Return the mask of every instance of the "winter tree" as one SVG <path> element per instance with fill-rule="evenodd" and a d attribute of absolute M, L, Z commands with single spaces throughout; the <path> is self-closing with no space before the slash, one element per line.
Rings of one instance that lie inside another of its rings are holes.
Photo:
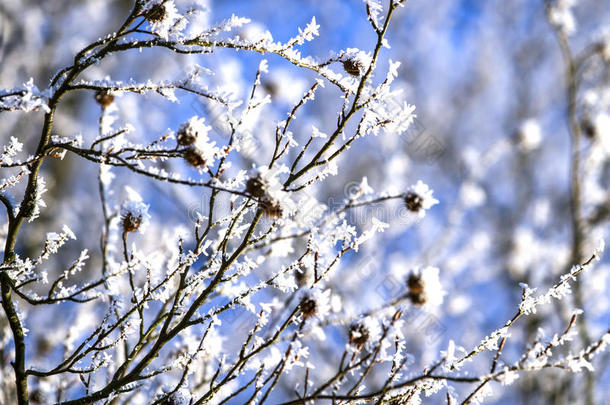
<path fill-rule="evenodd" d="M 439 404 L 602 404 L 610 394 L 610 299 L 610 266 L 603 254 L 610 213 L 610 6 L 599 0 L 422 1 L 404 0 L 247 2 L 195 0 L 4 0 L 0 1 L 0 244 L 3 248 L 0 270 L 0 404 Z"/>

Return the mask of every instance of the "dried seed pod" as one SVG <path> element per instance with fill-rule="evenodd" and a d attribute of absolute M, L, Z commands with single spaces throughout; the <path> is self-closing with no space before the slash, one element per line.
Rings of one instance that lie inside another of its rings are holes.
<path fill-rule="evenodd" d="M 150 216 L 148 212 L 149 206 L 138 200 L 131 200 L 123 204 L 121 211 L 121 223 L 124 235 L 133 232 L 138 231 L 142 232 L 147 226 L 149 222 Z"/>
<path fill-rule="evenodd" d="M 163 2 L 155 4 L 146 11 L 144 15 L 147 20 L 151 22 L 158 22 L 162 21 L 165 17 L 167 12 L 165 6 Z"/>
<path fill-rule="evenodd" d="M 296 282 L 299 287 L 303 287 L 307 284 L 309 280 L 309 276 L 306 268 L 304 267 L 300 267 L 302 268 L 299 268 L 294 271 L 294 275 Z"/>
<path fill-rule="evenodd" d="M 246 182 L 246 193 L 247 193 L 257 198 L 261 197 L 265 194 L 265 190 L 264 183 L 259 175 L 251 178 Z"/>
<path fill-rule="evenodd" d="M 188 164 L 195 168 L 202 168 L 207 166 L 207 161 L 204 157 L 202 151 L 196 147 L 192 146 L 184 151 L 184 158 Z"/>
<path fill-rule="evenodd" d="M 413 212 L 419 212 L 423 207 L 423 198 L 419 195 L 413 192 L 408 192 L 404 198 L 405 204 L 407 208 L 408 209 Z"/>
<path fill-rule="evenodd" d="M 194 144 L 197 139 L 197 133 L 191 130 L 190 126 L 181 126 L 177 133 L 177 141 L 178 145 L 184 146 L 188 146 Z"/>
<path fill-rule="evenodd" d="M 259 202 L 259 206 L 263 211 L 266 216 L 273 219 L 280 218 L 283 214 L 283 209 L 279 201 L 273 198 L 263 197 Z"/>
<path fill-rule="evenodd" d="M 443 289 L 439 277 L 439 268 L 429 266 L 424 268 L 414 268 L 405 281 L 407 288 L 406 298 L 410 300 L 412 304 L 419 306 L 434 307 L 440 306 L 443 302 L 443 298 L 446 293 Z"/>
<path fill-rule="evenodd" d="M 41 354 L 48 354 L 55 346 L 52 341 L 50 337 L 46 336 L 42 336 L 37 339 L 36 345 L 37 353 Z"/>
<path fill-rule="evenodd" d="M 95 99 L 97 102 L 102 108 L 106 108 L 112 104 L 114 100 L 114 95 L 108 91 L 106 90 L 100 90 L 95 93 Z"/>
<path fill-rule="evenodd" d="M 143 217 L 134 215 L 133 213 L 128 211 L 123 215 L 122 220 L 123 233 L 129 233 L 137 231 L 140 226 Z"/>
<path fill-rule="evenodd" d="M 300 310 L 304 317 L 305 318 L 309 318 L 315 315 L 316 314 L 317 306 L 315 300 L 308 296 L 305 296 L 301 301 L 299 305 Z"/>
<path fill-rule="evenodd" d="M 596 138 L 595 137 L 597 133 L 597 130 L 595 125 L 589 116 L 584 116 L 586 117 L 583 117 L 580 123 L 581 129 L 584 134 L 590 139 Z"/>
<path fill-rule="evenodd" d="M 427 303 L 426 295 L 422 293 L 416 294 L 418 293 L 409 293 L 408 296 L 409 299 L 414 305 L 421 306 Z"/>
<path fill-rule="evenodd" d="M 278 83 L 274 81 L 267 80 L 262 83 L 262 85 L 265 91 L 272 97 L 274 97 L 278 95 L 280 89 Z"/>
<path fill-rule="evenodd" d="M 415 305 L 424 305 L 426 302 L 425 288 L 424 281 L 421 275 L 416 273 L 411 273 L 407 279 L 408 295 L 409 300 Z"/>
<path fill-rule="evenodd" d="M 364 345 L 368 341 L 370 336 L 369 331 L 366 326 L 362 323 L 358 322 L 351 325 L 349 331 L 349 343 L 359 349 L 361 349 Z"/>
<path fill-rule="evenodd" d="M 362 61 L 356 58 L 350 58 L 342 61 L 344 70 L 350 75 L 355 77 L 359 77 L 364 74 L 365 66 Z"/>
<path fill-rule="evenodd" d="M 32 405 L 35 405 L 49 403 L 50 398 L 49 398 L 38 388 L 37 388 L 32 391 L 30 395 L 29 400 Z"/>
<path fill-rule="evenodd" d="M 411 273 L 413 274 L 410 274 L 407 281 L 407 285 L 410 293 L 415 294 L 419 294 L 423 293 L 424 289 L 424 284 L 421 275 L 415 274 Z"/>

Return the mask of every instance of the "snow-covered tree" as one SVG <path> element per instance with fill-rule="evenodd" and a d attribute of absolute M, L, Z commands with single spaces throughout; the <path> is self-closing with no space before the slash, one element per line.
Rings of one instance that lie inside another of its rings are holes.
<path fill-rule="evenodd" d="M 401 0 L 256 2 L 188 0 L 55 0 L 46 2 L 5 0 L 0 5 L 0 180 L 1 221 L 0 404 L 260 404 L 602 403 L 610 392 L 609 357 L 604 351 L 610 340 L 610 267 L 602 254 L 610 229 L 610 8 L 595 0 L 501 1 Z"/>

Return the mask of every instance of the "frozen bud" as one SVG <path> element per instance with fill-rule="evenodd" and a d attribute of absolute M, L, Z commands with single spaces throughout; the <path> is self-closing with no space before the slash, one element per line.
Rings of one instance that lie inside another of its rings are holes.
<path fill-rule="evenodd" d="M 305 319 L 315 316 L 320 319 L 321 319 L 330 312 L 331 308 L 330 301 L 330 290 L 321 291 L 321 290 L 314 288 L 304 293 L 301 297 L 299 305 L 299 310 Z"/>
<path fill-rule="evenodd" d="M 542 141 L 542 132 L 539 123 L 534 119 L 527 119 L 522 122 L 519 126 L 517 130 L 517 139 L 518 147 L 524 152 L 529 152 L 539 148 Z"/>
<path fill-rule="evenodd" d="M 275 97 L 279 93 L 280 89 L 278 84 L 276 81 L 268 80 L 262 83 L 264 89 L 271 97 Z"/>
<path fill-rule="evenodd" d="M 299 305 L 300 310 L 304 317 L 305 318 L 309 318 L 315 315 L 316 313 L 317 306 L 316 302 L 314 298 L 308 295 L 303 297 Z"/>
<path fill-rule="evenodd" d="M 177 143 L 182 146 L 187 146 L 191 145 L 200 140 L 203 144 L 208 141 L 207 133 L 211 130 L 211 126 L 205 125 L 205 118 L 199 118 L 195 116 L 191 118 L 180 126 L 177 132 Z"/>
<path fill-rule="evenodd" d="M 407 285 L 410 293 L 415 294 L 422 294 L 424 291 L 424 286 L 422 278 L 420 274 L 412 273 L 408 276 Z"/>
<path fill-rule="evenodd" d="M 167 11 L 164 2 L 159 2 L 161 3 L 156 3 L 146 10 L 144 15 L 147 20 L 153 22 L 159 22 L 163 20 L 167 15 Z"/>
<path fill-rule="evenodd" d="M 606 134 L 610 129 L 610 116 L 605 113 L 599 113 L 592 117 L 587 115 L 581 121 L 580 125 L 583 132 L 589 139 L 599 138 L 603 141 L 605 140 L 603 135 L 600 137 L 601 134 Z"/>
<path fill-rule="evenodd" d="M 405 204 L 409 210 L 415 212 L 419 212 L 423 207 L 423 198 L 417 194 L 413 192 L 408 192 L 405 197 Z"/>
<path fill-rule="evenodd" d="M 265 184 L 259 173 L 255 177 L 251 177 L 246 183 L 246 192 L 254 197 L 258 198 L 262 197 L 265 193 Z"/>
<path fill-rule="evenodd" d="M 425 292 L 425 285 L 421 273 L 412 272 L 407 279 L 408 295 L 409 300 L 415 305 L 420 306 L 426 304 L 427 298 Z"/>
<path fill-rule="evenodd" d="M 370 335 L 369 331 L 365 324 L 361 322 L 358 322 L 351 325 L 349 331 L 349 343 L 354 346 L 358 349 L 360 349 L 366 344 L 369 339 Z"/>
<path fill-rule="evenodd" d="M 302 267 L 295 270 L 294 273 L 295 280 L 298 286 L 302 287 L 306 285 L 311 281 L 311 277 L 309 273 L 305 267 Z"/>
<path fill-rule="evenodd" d="M 582 132 L 589 138 L 591 139 L 595 138 L 595 136 L 597 132 L 596 127 L 591 118 L 587 115 L 582 118 L 580 124 Z"/>
<path fill-rule="evenodd" d="M 183 151 L 183 155 L 188 164 L 198 169 L 212 165 L 215 158 L 219 154 L 219 149 L 215 146 L 215 142 L 211 142 L 207 133 L 211 130 L 210 126 L 205 125 L 205 118 L 193 117 L 181 125 L 177 133 L 177 141 L 179 145 L 188 147 Z"/>
<path fill-rule="evenodd" d="M 184 158 L 188 164 L 195 168 L 199 169 L 204 168 L 211 165 L 218 150 L 214 145 L 214 143 L 210 144 L 206 144 L 202 142 L 196 142 L 198 143 L 189 146 L 183 153 Z"/>
<path fill-rule="evenodd" d="M 127 212 L 122 218 L 123 229 L 125 233 L 128 233 L 137 231 L 140 226 L 141 222 L 141 217 L 139 216 L 134 216 L 131 212 Z"/>
<path fill-rule="evenodd" d="M 259 202 L 259 207 L 267 217 L 275 219 L 282 217 L 284 211 L 280 201 L 274 198 L 268 197 L 263 197 Z"/>
<path fill-rule="evenodd" d="M 182 146 L 188 146 L 197 142 L 199 144 L 204 144 L 208 142 L 208 134 L 211 129 L 211 126 L 205 125 L 205 118 L 199 118 L 196 116 L 191 118 L 180 126 L 177 132 L 177 143 Z"/>
<path fill-rule="evenodd" d="M 362 349 L 365 345 L 370 346 L 375 344 L 379 341 L 381 333 L 381 329 L 378 321 L 370 317 L 365 317 L 355 321 L 350 325 L 348 333 L 349 343 L 354 349 L 358 351 Z"/>
<path fill-rule="evenodd" d="M 176 23 L 183 17 L 179 13 L 173 0 L 157 0 L 149 3 L 148 7 L 144 10 L 143 15 L 149 23 L 151 31 L 161 37 L 161 38 L 168 39 L 171 31 L 179 27 Z"/>
<path fill-rule="evenodd" d="M 355 77 L 359 77 L 363 75 L 365 71 L 365 66 L 363 62 L 357 58 L 353 57 L 342 61 L 344 70 L 350 75 Z"/>
<path fill-rule="evenodd" d="M 207 166 L 207 162 L 204 155 L 203 151 L 198 148 L 194 146 L 192 146 L 185 150 L 184 154 L 184 158 L 187 162 L 187 163 L 195 168 L 202 168 Z"/>
<path fill-rule="evenodd" d="M 249 174 L 250 177 L 246 184 L 246 192 L 257 198 L 279 192 L 282 190 L 282 185 L 278 177 L 278 172 L 274 169 L 270 169 L 266 166 L 260 166 L 251 170 Z"/>
<path fill-rule="evenodd" d="M 108 91 L 106 90 L 98 90 L 95 94 L 95 99 L 98 104 L 103 108 L 106 108 L 112 104 L 114 100 L 114 95 Z"/>
<path fill-rule="evenodd" d="M 196 142 L 197 136 L 196 132 L 192 131 L 190 127 L 188 126 L 184 126 L 184 125 L 179 128 L 177 135 L 177 141 L 178 145 L 185 146 L 191 145 L 192 144 Z"/>
<path fill-rule="evenodd" d="M 41 389 L 37 388 L 33 390 L 32 391 L 30 395 L 29 400 L 32 405 L 44 404 L 49 402 L 51 400 Z"/>
<path fill-rule="evenodd" d="M 355 48 L 349 48 L 341 58 L 341 61 L 343 65 L 345 72 L 352 76 L 356 77 L 360 77 L 364 75 L 367 69 L 371 62 L 371 57 L 365 52 L 359 50 Z"/>
<path fill-rule="evenodd" d="M 55 345 L 54 346 L 53 342 L 50 337 L 46 336 L 42 336 L 37 339 L 37 345 L 36 349 L 38 354 L 43 355 L 47 354 L 53 349 Z"/>
<path fill-rule="evenodd" d="M 277 169 L 270 169 L 266 166 L 262 166 L 254 169 L 250 172 L 250 177 L 246 184 L 246 193 L 258 199 L 259 207 L 267 217 L 274 218 L 279 218 L 288 212 L 293 208 L 293 204 L 288 195 L 283 189 L 282 183 L 279 181 Z"/>
<path fill-rule="evenodd" d="M 150 216 L 148 213 L 148 206 L 140 201 L 130 201 L 123 206 L 121 220 L 122 218 L 122 227 L 125 234 L 137 231 L 143 232 L 142 231 L 148 223 Z"/>
<path fill-rule="evenodd" d="M 405 206 L 410 211 L 418 214 L 421 219 L 425 216 L 425 212 L 433 206 L 438 204 L 438 200 L 432 197 L 433 192 L 427 185 L 420 181 L 415 185 L 410 187 L 404 197 Z"/>
<path fill-rule="evenodd" d="M 414 269 L 409 275 L 407 279 L 407 285 L 408 291 L 407 295 L 409 299 L 414 305 L 435 307 L 442 304 L 445 293 L 439 281 L 439 269 L 434 267 L 427 267 L 423 269 Z"/>
<path fill-rule="evenodd" d="M 419 306 L 422 306 L 426 304 L 427 300 L 426 301 L 426 296 L 422 293 L 419 294 L 415 293 L 410 293 L 409 292 L 408 297 L 412 304 Z"/>

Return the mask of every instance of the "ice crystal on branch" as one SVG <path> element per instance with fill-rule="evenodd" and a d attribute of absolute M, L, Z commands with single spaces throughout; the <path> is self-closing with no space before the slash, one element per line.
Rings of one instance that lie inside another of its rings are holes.
<path fill-rule="evenodd" d="M 382 6 L 378 0 L 363 0 L 366 5 L 366 9 L 368 17 L 371 23 L 376 30 L 380 30 L 380 15 L 383 10 Z"/>
<path fill-rule="evenodd" d="M 315 17 L 312 17 L 312 20 L 307 25 L 304 29 L 299 28 L 299 36 L 289 41 L 290 43 L 294 42 L 298 44 L 302 44 L 306 41 L 312 41 L 315 37 L 319 35 L 318 29 L 321 27 L 316 23 Z"/>
<path fill-rule="evenodd" d="M 43 260 L 49 258 L 53 254 L 57 253 L 60 247 L 66 243 L 68 239 L 76 240 L 76 236 L 74 234 L 68 226 L 64 225 L 60 234 L 53 232 L 47 233 L 43 255 L 42 253 L 39 260 Z"/>
<path fill-rule="evenodd" d="M 40 176 L 38 180 L 34 186 L 34 196 L 32 200 L 26 205 L 21 207 L 24 211 L 23 213 L 28 220 L 28 222 L 32 222 L 39 217 L 42 208 L 48 207 L 42 198 L 43 194 L 47 192 L 46 183 L 44 177 Z"/>
<path fill-rule="evenodd" d="M 2 153 L 0 155 L 0 164 L 10 165 L 14 163 L 14 158 L 17 154 L 23 150 L 23 145 L 16 137 L 12 136 L 10 138 L 10 142 L 8 145 L 4 145 Z"/>
<path fill-rule="evenodd" d="M 41 109 L 45 112 L 49 112 L 47 92 L 41 92 L 31 78 L 28 82 L 24 83 L 23 87 L 0 91 L 0 112 L 5 111 L 14 111 L 18 110 L 28 112 L 37 111 Z"/>

